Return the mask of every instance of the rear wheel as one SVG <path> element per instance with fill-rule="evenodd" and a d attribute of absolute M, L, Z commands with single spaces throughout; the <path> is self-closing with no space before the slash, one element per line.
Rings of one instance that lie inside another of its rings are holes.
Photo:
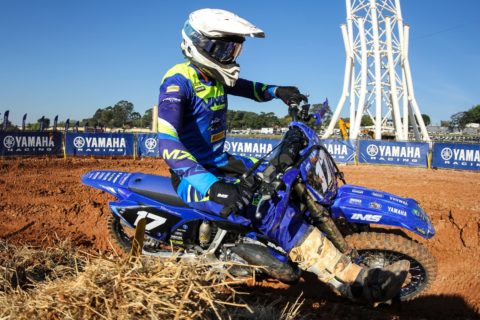
<path fill-rule="evenodd" d="M 346 237 L 348 244 L 356 249 L 359 255 L 355 262 L 361 265 L 372 268 L 382 268 L 396 261 L 404 259 L 410 261 L 410 269 L 406 280 L 400 293 L 400 300 L 405 301 L 412 300 L 427 290 L 430 285 L 434 282 L 437 272 L 437 267 L 435 259 L 425 247 L 414 241 L 398 235 L 386 233 L 365 232 L 363 233 L 353 234 Z"/>
<path fill-rule="evenodd" d="M 234 257 L 231 253 L 221 253 L 219 259 L 226 262 L 233 262 L 233 265 L 229 266 L 229 272 L 236 276 L 243 277 L 250 277 L 253 273 L 253 269 L 248 265 L 259 265 L 264 266 L 256 271 L 264 273 L 285 283 L 295 283 L 300 276 L 300 271 L 296 266 L 288 262 L 282 262 L 272 256 L 267 247 L 256 245 L 246 244 L 237 248 L 233 247 L 229 249 L 232 253 L 236 253 L 238 257 Z M 118 246 L 126 253 L 130 252 L 135 231 L 131 228 L 125 226 L 119 218 L 110 215 L 108 222 L 109 230 L 111 237 Z M 178 256 L 178 251 L 184 251 L 184 248 L 176 247 L 172 247 L 166 244 L 145 237 L 143 249 L 143 254 L 156 256 L 167 257 Z M 184 257 L 196 257 L 193 252 L 192 255 L 184 254 Z M 255 245 L 255 251 L 251 248 Z M 237 251 L 242 250 L 243 254 Z"/>
<path fill-rule="evenodd" d="M 109 216 L 108 223 L 109 232 L 111 237 L 114 241 L 124 252 L 129 253 L 132 247 L 132 241 L 134 236 L 135 230 L 129 227 L 126 227 L 119 218 L 113 216 Z M 160 256 L 165 257 L 170 257 L 178 253 L 179 248 L 173 248 L 168 245 L 152 239 L 145 237 L 144 240 L 143 250 L 143 254 L 150 255 Z"/>
<path fill-rule="evenodd" d="M 110 216 L 108 220 L 108 224 L 109 232 L 111 237 L 118 246 L 125 252 L 129 252 L 131 249 L 133 234 L 129 235 L 125 232 L 123 227 L 120 222 L 121 221 L 113 216 Z"/>

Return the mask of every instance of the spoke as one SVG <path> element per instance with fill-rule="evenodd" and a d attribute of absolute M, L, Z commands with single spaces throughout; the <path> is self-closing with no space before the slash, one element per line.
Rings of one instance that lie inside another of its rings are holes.
<path fill-rule="evenodd" d="M 359 250 L 359 257 L 358 261 L 369 267 L 384 267 L 397 261 L 405 259 L 409 261 L 411 266 L 409 270 L 410 276 L 410 283 L 400 290 L 402 296 L 410 294 L 414 292 L 425 283 L 426 275 L 426 271 L 419 262 L 407 255 L 397 252 L 384 249 L 371 249 L 367 250 Z"/>

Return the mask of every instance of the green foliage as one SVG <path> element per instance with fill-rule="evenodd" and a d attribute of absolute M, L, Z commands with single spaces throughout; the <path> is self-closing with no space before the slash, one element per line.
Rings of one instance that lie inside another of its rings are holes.
<path fill-rule="evenodd" d="M 245 129 L 249 128 L 254 129 L 259 129 L 265 127 L 287 127 L 292 120 L 289 115 L 279 118 L 272 112 L 267 113 L 261 112 L 258 114 L 254 112 L 242 111 L 229 110 L 227 114 L 228 129 Z M 322 125 L 328 125 L 333 114 L 328 106 L 323 118 Z M 323 105 L 321 104 L 312 104 L 311 109 L 311 113 L 319 112 Z M 312 118 L 310 121 L 310 125 L 316 126 L 315 124 L 316 120 Z"/>
<path fill-rule="evenodd" d="M 456 129 L 463 129 L 467 123 L 465 118 L 466 112 L 458 112 L 451 116 L 450 127 L 451 130 Z"/>
<path fill-rule="evenodd" d="M 40 124 L 41 118 L 40 118 L 34 123 L 28 123 L 26 124 L 26 128 L 27 130 L 31 130 L 36 131 L 40 129 Z M 50 124 L 50 119 L 48 118 L 44 118 L 44 129 L 45 129 L 49 128 Z"/>
<path fill-rule="evenodd" d="M 134 105 L 130 102 L 123 100 L 121 101 L 120 101 L 113 107 L 113 111 L 112 126 L 117 128 L 122 127 L 124 127 L 127 122 L 129 122 L 132 111 L 133 111 Z"/>
<path fill-rule="evenodd" d="M 427 126 L 431 124 L 431 120 L 429 116 L 430 115 L 425 114 L 421 114 L 422 118 L 424 122 L 425 126 Z"/>
<path fill-rule="evenodd" d="M 289 115 L 288 115 L 284 116 L 285 117 L 279 119 L 280 127 L 288 127 L 289 123 L 293 120 L 292 119 Z"/>
<path fill-rule="evenodd" d="M 147 109 L 144 114 L 141 121 L 142 121 L 142 127 L 150 127 L 152 122 L 152 118 L 153 108 L 149 108 L 151 109 Z"/>
<path fill-rule="evenodd" d="M 229 110 L 227 114 L 227 122 L 229 129 L 244 129 L 248 128 L 255 129 L 259 129 L 263 127 L 267 127 L 280 126 L 281 122 L 278 118 L 273 112 L 266 113 L 262 112 L 258 114 L 254 112 Z"/>
<path fill-rule="evenodd" d="M 477 105 L 464 112 L 460 112 L 456 113 L 451 116 L 450 126 L 448 126 L 452 129 L 461 129 L 465 128 L 466 124 L 471 123 L 480 123 L 480 105 Z"/>
<path fill-rule="evenodd" d="M 50 119 L 48 118 L 44 118 L 44 127 L 45 129 L 50 127 Z M 39 118 L 37 122 L 39 122 L 42 120 L 40 119 Z"/>
<path fill-rule="evenodd" d="M 6 129 L 7 133 L 9 131 L 16 131 L 16 127 L 14 126 L 13 125 L 11 121 L 9 120 L 8 120 L 6 125 Z M 5 123 L 1 123 L 0 126 L 0 130 L 3 130 L 4 124 Z"/>
<path fill-rule="evenodd" d="M 476 105 L 478 106 L 473 107 L 466 112 L 465 117 L 464 119 L 465 123 L 480 123 L 480 105 Z"/>
<path fill-rule="evenodd" d="M 94 122 L 99 123 L 103 125 L 112 127 L 113 125 L 113 114 L 114 116 L 113 108 L 110 106 L 104 109 L 98 109 L 95 113 L 93 117 L 89 122 L 93 124 Z"/>
<path fill-rule="evenodd" d="M 134 111 L 134 104 L 125 100 L 121 100 L 113 106 L 97 109 L 93 117 L 84 119 L 80 122 L 80 126 L 84 126 L 87 122 L 89 127 L 96 124 L 111 128 L 139 127 L 144 128 L 151 126 L 153 108 L 146 110 L 143 116 L 138 112 Z M 229 110 L 227 114 L 227 123 L 229 129 L 259 129 L 265 127 L 287 127 L 291 120 L 289 115 L 279 118 L 272 112 L 267 113 L 263 112 L 258 113 L 246 111 Z M 330 121 L 332 114 L 329 106 L 323 117 L 322 125 L 327 125 Z M 324 106 L 321 104 L 312 104 L 311 111 L 317 112 Z M 315 126 L 315 121 L 313 118 L 310 124 Z M 71 121 L 71 127 L 75 123 Z"/>
<path fill-rule="evenodd" d="M 152 108 L 148 109 L 143 116 L 138 112 L 134 111 L 134 104 L 125 100 L 121 100 L 113 106 L 109 106 L 105 108 L 98 108 L 92 118 L 83 119 L 80 123 L 81 127 L 87 123 L 90 127 L 96 124 L 112 128 L 139 127 L 147 127 L 151 125 Z M 75 122 L 71 122 L 72 126 Z"/>
<path fill-rule="evenodd" d="M 366 115 L 362 116 L 361 125 L 362 126 L 373 126 L 374 124 L 374 123 L 370 117 L 371 116 Z"/>

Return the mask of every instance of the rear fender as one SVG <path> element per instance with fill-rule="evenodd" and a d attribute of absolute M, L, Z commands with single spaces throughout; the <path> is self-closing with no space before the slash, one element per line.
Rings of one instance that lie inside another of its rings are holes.
<path fill-rule="evenodd" d="M 410 198 L 404 198 L 388 193 L 358 186 L 348 185 L 344 185 L 338 189 L 337 197 L 331 208 L 333 218 L 343 217 L 348 221 L 354 223 L 375 224 L 393 226 L 407 229 L 425 238 L 431 238 L 435 233 L 434 228 L 428 216 L 416 201 Z"/>
<path fill-rule="evenodd" d="M 96 170 L 88 172 L 82 176 L 82 183 L 86 185 L 109 193 L 119 199 L 125 199 L 129 197 L 132 193 L 128 188 L 128 183 L 132 178 L 135 174 L 133 173 L 117 171 L 105 170 Z"/>

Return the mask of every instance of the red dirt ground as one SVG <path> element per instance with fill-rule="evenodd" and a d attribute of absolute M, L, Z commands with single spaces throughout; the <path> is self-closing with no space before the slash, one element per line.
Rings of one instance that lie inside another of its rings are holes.
<path fill-rule="evenodd" d="M 265 291 L 277 296 L 279 289 L 293 296 L 304 290 L 308 310 L 320 309 L 321 318 L 344 318 L 341 314 L 356 312 L 359 317 L 390 319 L 402 318 L 475 318 L 480 309 L 480 174 L 469 172 L 374 166 L 342 166 L 347 182 L 386 191 L 418 200 L 431 218 L 438 234 L 432 239 L 427 241 L 414 237 L 428 247 L 437 259 L 438 267 L 437 280 L 426 295 L 402 305 L 402 309 L 370 311 L 366 314 L 358 311 L 363 308 L 351 305 L 323 290 L 314 292 L 308 282 L 287 288 L 267 285 Z M 75 243 L 91 250 L 107 251 L 111 249 L 106 223 L 109 214 L 107 202 L 113 200 L 110 196 L 81 184 L 80 177 L 87 171 L 97 169 L 110 169 L 166 175 L 168 171 L 162 160 L 152 159 L 133 160 L 127 159 L 84 159 L 18 158 L 14 159 L 0 159 L 0 216 L 2 220 L 0 227 L 0 238 L 13 243 L 25 243 L 37 245 L 46 245 L 56 238 L 71 238 Z"/>

